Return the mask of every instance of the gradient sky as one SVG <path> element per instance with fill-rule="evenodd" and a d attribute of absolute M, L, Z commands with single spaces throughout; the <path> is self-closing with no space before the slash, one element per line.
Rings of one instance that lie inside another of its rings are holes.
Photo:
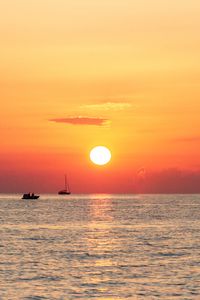
<path fill-rule="evenodd" d="M 63 187 L 64 173 L 68 174 L 72 191 L 77 193 L 94 192 L 113 192 L 117 193 L 144 192 L 200 192 L 200 56 L 200 0 L 100 0 L 0 0 L 0 42 L 1 46 L 0 63 L 1 68 L 0 77 L 1 104 L 0 117 L 0 192 L 21 192 L 25 191 L 56 192 Z M 112 151 L 113 159 L 108 165 L 99 168 L 89 161 L 89 151 L 95 145 L 105 145 Z"/>

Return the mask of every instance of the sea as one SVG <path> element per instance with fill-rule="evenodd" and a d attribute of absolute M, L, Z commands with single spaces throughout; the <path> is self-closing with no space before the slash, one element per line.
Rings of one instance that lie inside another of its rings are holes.
<path fill-rule="evenodd" d="M 90 299 L 107 300 L 130 299 L 172 299 L 181 300 L 200 299 L 200 195 L 117 195 L 105 194 L 71 195 L 63 196 L 42 194 L 38 200 L 22 200 L 20 195 L 0 194 L 0 300 L 7 300 L 57 300 Z"/>

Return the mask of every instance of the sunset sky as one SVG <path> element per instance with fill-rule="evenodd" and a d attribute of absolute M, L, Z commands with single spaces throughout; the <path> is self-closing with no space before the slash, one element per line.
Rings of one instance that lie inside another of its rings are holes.
<path fill-rule="evenodd" d="M 85 193 L 184 192 L 200 192 L 200 27 L 200 0 L 194 0 L 63 0 L 0 0 L 0 42 L 1 46 L 0 65 L 0 95 L 1 99 L 0 120 L 0 192 L 56 192 L 63 187 L 65 173 L 67 173 L 73 193 Z M 102 144 L 112 151 L 112 160 L 106 166 L 96 166 L 88 159 L 91 148 Z"/>

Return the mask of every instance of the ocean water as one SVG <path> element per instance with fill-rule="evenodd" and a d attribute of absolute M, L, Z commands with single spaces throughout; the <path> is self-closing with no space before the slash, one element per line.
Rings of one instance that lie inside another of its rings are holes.
<path fill-rule="evenodd" d="M 200 299 L 200 195 L 72 195 L 68 196 L 48 195 L 41 195 L 40 200 L 21 200 L 21 195 L 0 195 L 0 300 L 19 300 L 90 299 L 110 300 L 125 299 L 178 299 L 183 300 Z"/>

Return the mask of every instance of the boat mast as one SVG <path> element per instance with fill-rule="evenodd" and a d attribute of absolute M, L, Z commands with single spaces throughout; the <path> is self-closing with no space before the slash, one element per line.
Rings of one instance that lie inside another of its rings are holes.
<path fill-rule="evenodd" d="M 65 173 L 65 190 L 67 190 L 67 175 Z"/>
<path fill-rule="evenodd" d="M 67 175 L 65 173 L 65 189 L 67 192 L 71 192 L 70 191 L 69 185 L 67 179 Z"/>

